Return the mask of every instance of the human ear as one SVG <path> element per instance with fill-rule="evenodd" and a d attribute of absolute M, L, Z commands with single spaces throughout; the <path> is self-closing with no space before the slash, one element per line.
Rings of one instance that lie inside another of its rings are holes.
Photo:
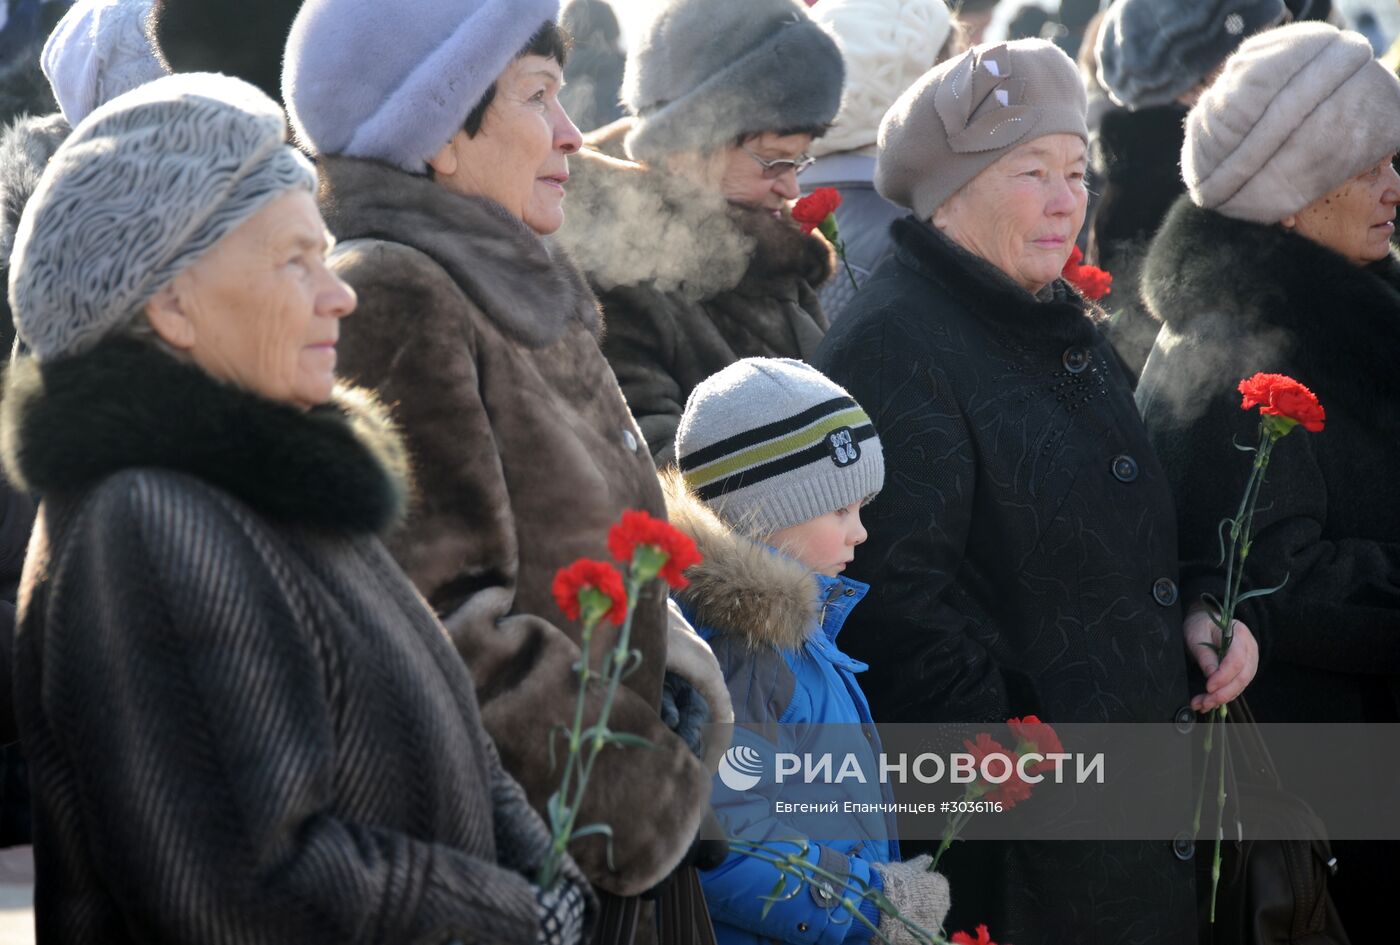
<path fill-rule="evenodd" d="M 442 148 L 428 159 L 427 163 L 437 177 L 450 177 L 457 172 L 458 162 L 455 146 L 458 135 L 465 135 L 465 131 L 458 131 Z"/>
<path fill-rule="evenodd" d="M 143 309 L 146 319 L 157 336 L 177 350 L 187 351 L 194 347 L 196 336 L 195 326 L 186 311 L 185 301 L 175 280 L 161 289 L 147 301 Z"/>
<path fill-rule="evenodd" d="M 1297 215 L 1291 214 L 1280 220 L 1280 225 L 1289 230 L 1295 229 L 1297 222 Z"/>

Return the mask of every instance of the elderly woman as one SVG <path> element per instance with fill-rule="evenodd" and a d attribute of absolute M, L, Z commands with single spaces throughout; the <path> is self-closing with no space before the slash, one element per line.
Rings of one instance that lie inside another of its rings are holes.
<path fill-rule="evenodd" d="M 360 312 L 341 343 L 341 371 L 378 391 L 404 429 L 418 484 L 418 503 L 389 548 L 445 622 L 482 695 L 483 716 L 508 768 L 542 812 L 562 779 L 550 738 L 573 720 L 581 627 L 558 609 L 550 590 L 555 571 L 582 557 L 607 560 L 607 530 L 627 508 L 666 514 L 656 469 L 598 345 L 597 304 L 580 275 L 542 238 L 560 227 L 571 156 L 581 139 L 558 102 L 567 42 L 555 24 L 556 0 L 446 0 L 405 19 L 397 6 L 361 0 L 309 0 L 293 25 L 286 56 L 285 97 L 299 137 L 319 155 L 322 205 L 332 232 L 344 242 L 332 264 L 359 294 Z M 659 709 L 668 657 L 700 686 L 716 716 L 726 715 L 728 701 L 715 658 L 693 633 L 669 643 L 665 595 L 653 587 L 639 604 L 631 641 L 642 660 L 620 689 L 610 717 L 613 729 L 645 738 L 652 746 L 610 749 L 599 762 L 578 823 L 607 823 L 613 833 L 576 842 L 574 852 L 595 887 L 629 901 L 670 874 L 688 851 L 707 806 L 709 777 L 690 747 L 663 724 Z M 599 629 L 594 652 L 611 645 L 609 626 Z"/>
<path fill-rule="evenodd" d="M 43 497 L 23 590 L 16 658 L 16 705 L 34 782 L 38 936 L 44 942 L 407 942 L 453 938 L 521 943 L 580 941 L 589 891 L 576 867 L 547 893 L 531 884 L 551 839 L 482 727 L 472 684 L 435 618 L 376 538 L 404 510 L 404 451 L 372 398 L 334 385 L 337 334 L 356 297 L 325 265 L 329 241 L 314 201 L 315 171 L 285 143 L 282 112 L 251 85 L 218 75 L 163 78 L 105 104 L 79 125 L 51 161 L 20 225 L 10 286 L 19 332 L 31 355 L 12 367 L 6 382 L 2 428 L 7 473 Z"/>
<path fill-rule="evenodd" d="M 803 234 L 788 212 L 799 193 L 797 177 L 812 161 L 808 151 L 839 110 L 844 68 L 838 48 L 796 0 L 672 0 L 661 5 L 629 54 L 622 98 L 633 116 L 599 132 L 589 143 L 613 153 L 620 143 L 633 165 L 593 158 L 580 161 L 572 195 L 574 209 L 561 237 L 599 295 L 607 328 L 602 347 L 659 466 L 674 460 L 673 440 L 686 399 L 699 382 L 745 356 L 811 358 L 827 327 L 815 291 L 833 271 L 830 247 L 819 235 Z"/>
<path fill-rule="evenodd" d="M 1234 384 L 1258 371 L 1289 374 L 1317 392 L 1327 413 L 1324 433 L 1291 435 L 1279 444 L 1269 469 L 1268 494 L 1257 513 L 1247 579 L 1262 588 L 1288 581 L 1277 594 L 1250 602 L 1249 618 L 1268 645 L 1267 670 L 1251 690 L 1250 704 L 1259 720 L 1283 722 L 1397 722 L 1400 713 L 1400 514 L 1384 472 L 1400 464 L 1400 393 L 1392 360 L 1400 344 L 1400 263 L 1390 249 L 1400 185 L 1390 161 L 1400 146 L 1400 80 L 1373 59 L 1365 38 L 1321 23 L 1287 26 L 1246 41 L 1189 116 L 1181 162 L 1190 194 L 1175 206 L 1151 247 L 1144 271 L 1143 298 L 1164 326 L 1138 389 L 1144 419 L 1176 494 L 1185 566 L 1206 569 L 1216 564 L 1216 525 L 1243 490 L 1250 464 L 1231 457 L 1230 440 L 1252 441 L 1255 420 L 1241 411 Z M 1376 928 L 1388 897 L 1381 884 L 1394 854 L 1338 842 L 1334 848 L 1342 867 L 1332 885 L 1343 922 L 1355 929 Z"/>
<path fill-rule="evenodd" d="M 866 285 L 823 344 L 817 364 L 866 405 L 885 446 L 889 485 L 868 509 L 868 541 L 850 571 L 873 588 L 847 627 L 850 654 L 871 664 L 866 689 L 879 722 L 988 722 L 1031 713 L 1051 722 L 1182 722 L 1237 695 L 1253 673 L 1254 642 L 1243 626 L 1223 665 L 1200 643 L 1210 638 L 1211 620 L 1202 610 L 1182 623 L 1188 594 L 1179 589 L 1174 514 L 1168 482 L 1149 445 L 1125 375 L 1082 298 L 1058 277 L 1084 217 L 1087 99 L 1073 62 L 1048 41 L 1024 40 L 974 49 L 932 70 L 901 97 L 882 123 L 875 182 L 883 196 L 914 211 L 894 226 L 896 253 Z M 1075 941 L 1182 943 L 1196 935 L 1190 838 L 1178 843 L 964 844 L 944 860 L 955 895 L 949 928 L 980 922 L 1017 944 Z M 1190 698 L 1187 651 L 1208 677 L 1203 691 Z"/>

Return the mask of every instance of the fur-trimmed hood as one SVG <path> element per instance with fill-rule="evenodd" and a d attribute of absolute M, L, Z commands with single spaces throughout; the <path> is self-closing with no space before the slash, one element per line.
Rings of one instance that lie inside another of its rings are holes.
<path fill-rule="evenodd" d="M 802 280 L 814 289 L 827 281 L 834 270 L 833 248 L 816 232 L 805 235 L 788 216 L 780 219 L 763 210 L 730 203 L 679 176 L 587 149 L 572 157 L 565 223 L 559 234 L 560 241 L 600 290 L 650 283 L 663 293 L 678 292 L 695 301 L 731 290 L 760 297 L 775 294 L 769 286 Z"/>
<path fill-rule="evenodd" d="M 0 440 L 6 473 L 19 487 L 40 494 L 80 491 L 123 469 L 156 467 L 187 473 L 237 497 L 274 522 L 311 527 L 344 534 L 384 532 L 403 516 L 408 491 L 407 456 L 388 419 L 368 392 L 339 387 L 331 403 L 304 412 L 217 381 L 198 368 L 178 361 L 143 342 L 113 338 L 84 353 L 43 363 L 24 358 L 8 370 L 0 413 Z"/>
<path fill-rule="evenodd" d="M 1400 349 L 1400 255 L 1394 254 L 1370 266 L 1358 267 L 1331 250 L 1279 226 L 1243 221 L 1197 207 L 1183 196 L 1171 210 L 1153 242 L 1143 270 L 1142 296 L 1151 313 L 1164 323 L 1159 349 L 1189 335 L 1200 347 L 1197 361 L 1208 372 L 1235 379 L 1257 370 L 1288 370 L 1318 391 L 1326 403 L 1348 404 L 1354 412 L 1371 413 L 1382 403 L 1400 403 L 1400 380 L 1394 370 L 1394 352 Z M 1208 363 L 1210 351 L 1220 354 L 1214 365 Z"/>
<path fill-rule="evenodd" d="M 453 194 L 432 181 L 372 160 L 327 156 L 320 159 L 321 204 L 328 227 L 339 240 L 382 239 L 411 246 L 441 266 L 481 310 L 514 339 L 532 348 L 545 347 L 561 338 L 569 318 L 580 318 L 595 334 L 599 328 L 598 304 L 581 275 L 554 244 L 542 238 L 493 200 Z"/>
<path fill-rule="evenodd" d="M 774 551 L 771 547 L 735 532 L 689 491 L 676 471 L 670 470 L 661 475 L 671 524 L 694 540 L 704 560 L 685 572 L 690 584 L 677 595 L 698 624 L 719 632 L 742 635 L 751 647 L 771 646 L 780 650 L 798 649 L 818 625 L 820 587 L 815 575 L 801 564 Z"/>

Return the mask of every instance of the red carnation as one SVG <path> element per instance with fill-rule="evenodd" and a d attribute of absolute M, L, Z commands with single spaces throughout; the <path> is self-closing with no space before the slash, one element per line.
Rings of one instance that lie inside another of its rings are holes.
<path fill-rule="evenodd" d="M 979 924 L 977 928 L 976 938 L 964 931 L 954 932 L 951 938 L 951 945 L 997 945 L 991 939 L 986 924 Z"/>
<path fill-rule="evenodd" d="M 1086 299 L 1098 301 L 1111 292 L 1113 277 L 1109 272 L 1098 267 L 1081 265 L 1083 254 L 1077 245 L 1072 248 L 1071 254 L 1062 271 L 1062 277 L 1079 291 Z"/>
<path fill-rule="evenodd" d="M 606 598 L 611 605 L 605 616 L 615 625 L 621 626 L 627 617 L 628 601 L 622 576 L 611 563 L 588 559 L 579 559 L 556 573 L 552 587 L 552 591 L 557 604 L 570 620 L 580 620 L 582 605 L 581 596 L 590 591 L 600 594 Z"/>
<path fill-rule="evenodd" d="M 1298 381 L 1284 375 L 1261 372 L 1240 382 L 1238 390 L 1244 397 L 1240 408 L 1247 411 L 1258 405 L 1262 415 L 1279 417 L 1300 424 L 1310 432 L 1322 432 L 1325 422 L 1325 411 L 1315 394 Z"/>
<path fill-rule="evenodd" d="M 1036 715 L 1029 715 L 1023 718 L 1012 718 L 1006 723 L 1018 740 L 1017 750 L 1022 754 L 1033 752 L 1045 756 L 1063 752 L 1063 746 L 1056 731 L 1047 723 L 1041 722 Z M 1038 774 L 1055 766 L 1052 761 L 1042 761 L 1028 767 L 1028 774 Z"/>
<path fill-rule="evenodd" d="M 649 546 L 666 558 L 658 573 L 674 589 L 685 588 L 688 583 L 682 572 L 703 559 L 692 540 L 667 523 L 657 519 L 642 511 L 630 510 L 624 512 L 620 522 L 611 528 L 608 538 L 608 549 L 616 560 L 630 565 L 639 546 Z"/>
<path fill-rule="evenodd" d="M 1031 796 L 1031 785 L 1022 779 L 1016 768 L 1017 755 L 1003 746 L 986 733 L 978 733 L 975 743 L 964 739 L 964 746 L 974 756 L 976 768 L 981 772 L 984 759 L 999 756 L 1006 760 L 1002 762 L 1008 769 L 1011 775 L 1006 781 L 996 784 L 982 780 L 988 789 L 984 797 L 991 801 L 1001 801 L 1007 810 Z"/>
<path fill-rule="evenodd" d="M 809 233 L 821 226 L 826 220 L 842 203 L 841 194 L 834 188 L 826 187 L 816 189 L 810 194 L 798 200 L 792 210 L 792 217 L 801 226 L 803 233 Z"/>

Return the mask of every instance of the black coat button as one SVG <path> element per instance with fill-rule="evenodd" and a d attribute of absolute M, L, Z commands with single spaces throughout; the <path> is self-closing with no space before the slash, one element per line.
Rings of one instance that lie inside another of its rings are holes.
<path fill-rule="evenodd" d="M 854 588 L 846 588 L 844 591 L 844 595 L 848 597 L 854 596 L 856 592 Z"/>
<path fill-rule="evenodd" d="M 1090 356 L 1088 350 L 1080 347 L 1071 347 L 1066 349 L 1062 356 L 1063 367 L 1071 374 L 1081 374 L 1089 365 Z"/>
<path fill-rule="evenodd" d="M 1178 599 L 1178 591 L 1176 583 L 1168 578 L 1161 578 L 1154 583 L 1152 591 L 1154 598 L 1158 604 L 1164 607 L 1174 606 Z"/>
<path fill-rule="evenodd" d="M 1195 843 L 1191 836 L 1184 831 L 1177 834 L 1172 843 L 1173 854 L 1180 860 L 1187 861 L 1193 859 L 1195 848 Z"/>
<path fill-rule="evenodd" d="M 1196 718 L 1194 710 L 1189 706 L 1183 706 L 1175 712 L 1174 721 L 1174 725 L 1177 731 L 1182 734 L 1187 734 L 1191 732 L 1194 727 Z"/>
<path fill-rule="evenodd" d="M 1116 479 L 1124 483 L 1131 483 L 1137 479 L 1139 472 L 1137 462 L 1129 455 L 1119 455 L 1114 458 L 1111 465 L 1112 473 Z"/>

